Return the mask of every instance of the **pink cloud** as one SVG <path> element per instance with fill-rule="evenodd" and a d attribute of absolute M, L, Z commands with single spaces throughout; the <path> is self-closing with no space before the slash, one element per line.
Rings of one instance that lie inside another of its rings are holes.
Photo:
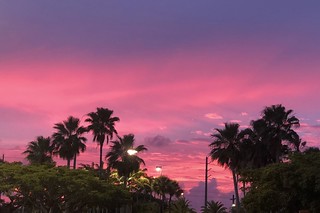
<path fill-rule="evenodd" d="M 223 203 L 225 207 L 229 208 L 232 204 L 230 199 L 234 193 L 232 192 L 234 191 L 223 192 L 218 189 L 218 181 L 214 178 L 208 180 L 208 186 L 207 184 L 208 189 L 207 196 L 208 201 L 219 201 Z M 205 183 L 203 182 L 199 182 L 198 185 L 197 185 L 190 189 L 190 191 L 185 195 L 187 199 L 192 200 L 192 207 L 196 209 L 198 211 L 200 211 L 201 207 L 204 206 L 204 193 Z M 196 199 L 197 197 L 201 197 L 203 199 Z"/>
<path fill-rule="evenodd" d="M 216 120 L 217 119 L 222 119 L 224 118 L 216 113 L 208 113 L 204 115 L 206 116 L 204 117 L 208 117 L 207 118 Z"/>

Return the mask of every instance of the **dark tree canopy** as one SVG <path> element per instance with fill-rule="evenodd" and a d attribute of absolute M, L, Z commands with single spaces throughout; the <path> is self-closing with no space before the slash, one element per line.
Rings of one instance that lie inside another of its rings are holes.
<path fill-rule="evenodd" d="M 290 162 L 286 163 L 280 163 L 272 164 L 266 167 L 255 170 L 247 174 L 252 181 L 250 190 L 243 200 L 244 206 L 248 212 L 275 212 L 285 210 L 288 212 L 297 212 L 304 209 L 313 212 L 320 212 L 320 152 L 311 152 L 309 153 L 296 153 L 290 157 Z"/>

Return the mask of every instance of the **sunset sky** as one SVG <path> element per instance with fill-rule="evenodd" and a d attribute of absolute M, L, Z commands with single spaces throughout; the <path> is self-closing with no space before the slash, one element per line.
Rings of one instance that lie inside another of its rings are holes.
<path fill-rule="evenodd" d="M 120 120 L 116 127 L 120 135 L 135 133 L 137 145 L 143 144 L 150 150 L 141 156 L 145 159 L 149 175 L 158 175 L 154 169 L 157 164 L 163 166 L 163 174 L 179 181 L 187 192 L 187 197 L 196 208 L 203 204 L 204 172 L 205 157 L 209 151 L 210 135 L 225 122 L 238 122 L 243 129 L 248 126 L 251 120 L 259 118 L 262 109 L 273 104 L 282 104 L 288 109 L 292 109 L 301 122 L 301 127 L 297 130 L 309 146 L 318 146 L 320 133 L 320 70 L 320 2 L 315 0 L 305 1 L 296 0 L 270 1 L 219 1 L 215 0 L 191 1 L 185 0 L 137 1 L 123 0 L 97 1 L 77 0 L 55 1 L 33 0 L 23 1 L 0 1 L 0 152 L 9 161 L 20 160 L 25 162 L 23 152 L 27 144 L 39 135 L 48 136 L 53 133 L 53 125 L 72 115 L 84 120 L 87 113 L 95 111 L 97 107 L 105 107 L 113 110 Z M 209 199 L 223 200 L 226 204 L 232 194 L 232 179 L 228 172 L 213 162 L 210 166 L 210 175 Z M 92 142 L 92 136 L 88 134 L 87 151 L 79 156 L 79 163 L 99 162 L 98 146 Z M 105 145 L 104 154 L 109 149 Z"/>

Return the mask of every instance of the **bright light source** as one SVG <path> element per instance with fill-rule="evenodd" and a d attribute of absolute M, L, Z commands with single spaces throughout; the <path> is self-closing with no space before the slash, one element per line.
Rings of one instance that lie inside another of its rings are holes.
<path fill-rule="evenodd" d="M 161 172 L 162 170 L 162 166 L 156 166 L 156 169 L 154 169 L 158 172 Z"/>
<path fill-rule="evenodd" d="M 137 154 L 137 151 L 133 149 L 129 149 L 128 151 L 127 149 L 127 153 L 130 155 L 134 155 Z"/>
<path fill-rule="evenodd" d="M 236 207 L 236 204 L 234 203 L 233 202 L 232 207 Z"/>

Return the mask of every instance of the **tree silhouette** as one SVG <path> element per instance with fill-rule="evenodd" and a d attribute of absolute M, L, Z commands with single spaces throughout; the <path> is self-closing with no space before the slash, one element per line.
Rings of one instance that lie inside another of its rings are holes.
<path fill-rule="evenodd" d="M 210 145 L 211 149 L 210 155 L 213 160 L 217 160 L 218 164 L 219 164 L 230 169 L 232 173 L 235 193 L 236 197 L 236 207 L 238 212 L 240 203 L 238 189 L 237 170 L 240 164 L 240 141 L 239 128 L 239 124 L 235 123 L 225 123 L 224 129 L 216 129 L 216 133 L 211 135 L 214 140 Z"/>
<path fill-rule="evenodd" d="M 115 122 L 116 122 L 120 121 L 118 117 L 112 117 L 113 111 L 106 108 L 97 108 L 96 112 L 92 112 L 87 114 L 88 117 L 85 121 L 89 123 L 88 130 L 92 132 L 93 136 L 93 141 L 95 141 L 99 144 L 100 148 L 100 155 L 99 170 L 99 174 L 100 178 L 102 177 L 103 163 L 102 157 L 103 155 L 103 147 L 105 140 L 108 145 L 110 139 L 112 139 L 114 134 L 118 134 L 115 128 Z"/>
<path fill-rule="evenodd" d="M 191 209 L 190 202 L 190 201 L 185 199 L 183 196 L 182 198 L 180 198 L 174 202 L 171 208 L 171 213 L 196 213 L 196 212 L 192 207 Z"/>
<path fill-rule="evenodd" d="M 300 151 L 300 146 L 306 143 L 302 142 L 298 135 L 293 128 L 300 126 L 299 119 L 292 115 L 293 110 L 286 110 L 284 106 L 280 105 L 273 105 L 265 108 L 262 112 L 262 118 L 251 122 L 252 127 L 256 135 L 256 139 L 260 139 L 255 143 L 262 143 L 265 149 L 268 153 L 268 161 L 274 163 L 282 161 L 282 159 L 290 150 L 290 146 L 293 146 L 293 150 Z"/>
<path fill-rule="evenodd" d="M 119 138 L 119 139 L 115 141 L 111 141 L 111 144 L 112 143 L 110 152 L 107 153 L 106 157 L 108 161 L 108 168 L 112 168 L 117 170 L 119 175 L 124 177 L 124 185 L 127 186 L 127 181 L 129 177 L 130 174 L 134 172 L 138 172 L 140 168 L 140 164 L 145 164 L 144 160 L 136 155 L 140 152 L 146 151 L 147 149 L 144 145 L 140 145 L 136 147 L 134 147 L 134 141 L 135 143 L 134 135 L 132 134 L 127 134 L 129 135 L 124 135 L 123 138 Z M 128 150 L 135 150 L 136 154 L 132 155 L 128 154 Z"/>
<path fill-rule="evenodd" d="M 209 201 L 208 200 L 206 208 L 205 206 L 202 206 L 201 209 L 201 213 L 227 213 L 227 209 L 221 202 L 217 201 L 216 202 L 214 201 Z"/>
<path fill-rule="evenodd" d="M 161 175 L 160 177 L 155 178 L 152 184 L 153 191 L 157 194 L 160 195 L 161 201 L 162 199 L 162 204 L 161 209 L 163 210 L 164 205 L 166 202 L 166 198 L 167 194 L 169 196 L 169 200 L 168 204 L 169 208 L 169 213 L 171 210 L 171 201 L 173 196 L 177 197 L 178 198 L 182 195 L 183 191 L 180 187 L 177 181 L 173 180 L 172 180 L 166 176 Z"/>
<path fill-rule="evenodd" d="M 50 137 L 44 138 L 46 137 L 40 136 L 38 136 L 35 141 L 31 141 L 27 146 L 27 150 L 22 153 L 27 155 L 26 159 L 32 164 L 49 164 L 53 163 L 52 155 L 53 149 L 55 147 L 52 146 Z"/>
<path fill-rule="evenodd" d="M 76 159 L 77 155 L 81 152 L 79 151 L 84 152 L 86 148 L 85 142 L 88 140 L 82 135 L 87 131 L 85 127 L 81 126 L 80 125 L 80 121 L 79 119 L 72 116 L 69 116 L 66 120 L 60 123 L 56 123 L 53 127 L 57 130 L 56 131 L 53 135 L 53 143 L 55 147 L 55 152 L 62 158 L 67 160 L 67 167 L 70 168 L 70 162 L 72 158 L 74 161 L 73 169 L 74 168 L 75 170 L 76 166 Z"/>

